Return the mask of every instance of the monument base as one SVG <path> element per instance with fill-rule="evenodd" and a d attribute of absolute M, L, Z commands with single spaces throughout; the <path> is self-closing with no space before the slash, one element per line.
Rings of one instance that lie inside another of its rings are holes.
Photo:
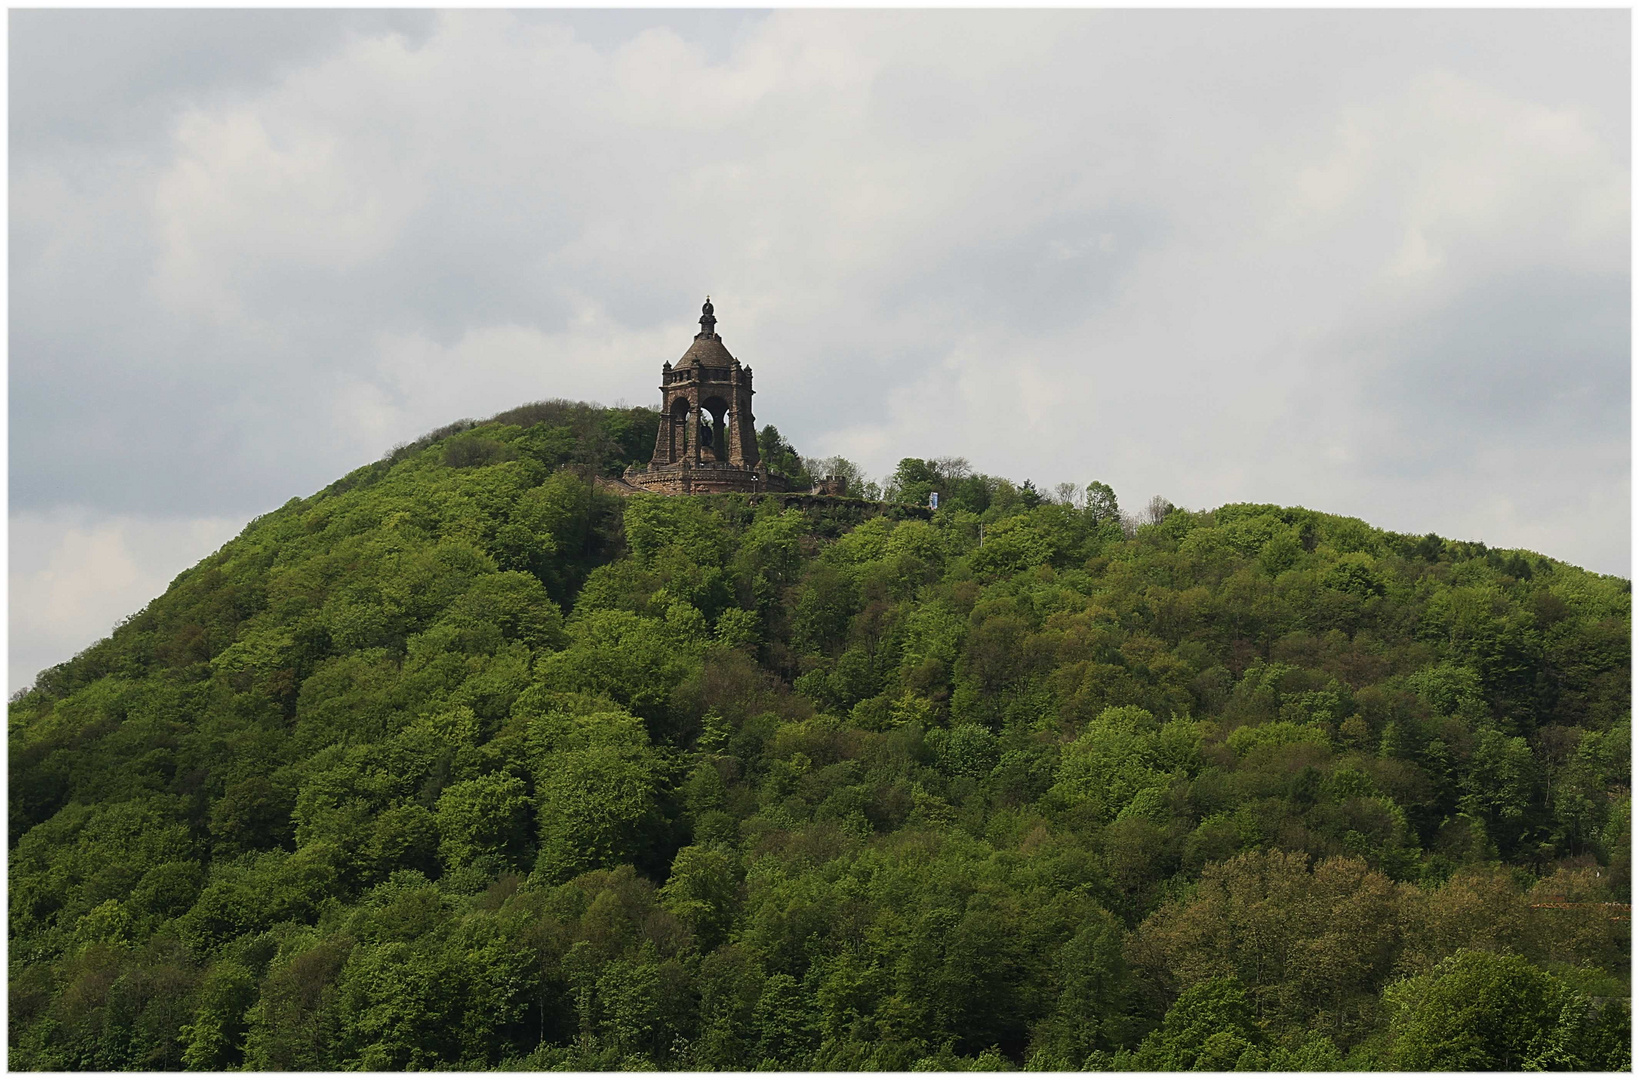
<path fill-rule="evenodd" d="M 686 463 L 644 468 L 636 466 L 627 467 L 621 479 L 633 487 L 647 492 L 670 495 L 736 493 L 784 492 L 789 491 L 789 482 L 785 477 L 764 469 L 715 462 Z"/>

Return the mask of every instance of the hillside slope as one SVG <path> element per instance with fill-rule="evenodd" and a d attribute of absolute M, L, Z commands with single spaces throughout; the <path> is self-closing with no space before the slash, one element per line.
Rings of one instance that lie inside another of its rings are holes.
<path fill-rule="evenodd" d="M 949 483 L 931 521 L 853 500 L 801 511 L 743 497 L 618 499 L 598 492 L 591 475 L 645 455 L 645 414 L 556 404 L 437 434 L 257 520 L 113 633 L 11 703 L 10 732 L 11 1067 L 28 1069 L 529 1067 L 798 1068 L 1412 1068 L 1627 1067 L 1629 924 L 1615 914 L 1629 894 L 1629 586 L 1533 554 L 1385 533 L 1352 519 L 1265 505 L 1176 512 L 1127 536 L 1108 496 L 1079 509 L 985 476 Z M 931 462 L 902 465 L 899 490 L 942 483 Z"/>

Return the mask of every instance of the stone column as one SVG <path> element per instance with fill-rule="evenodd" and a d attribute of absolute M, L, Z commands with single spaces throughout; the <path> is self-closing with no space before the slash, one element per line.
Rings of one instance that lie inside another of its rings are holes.
<path fill-rule="evenodd" d="M 650 468 L 672 464 L 676 459 L 675 434 L 675 417 L 671 411 L 672 397 L 668 391 L 668 387 L 663 384 L 660 388 L 662 392 L 661 416 L 654 451 L 651 458 Z"/>
<path fill-rule="evenodd" d="M 743 450 L 739 408 L 741 396 L 740 389 L 741 373 L 736 365 L 730 369 L 730 389 L 723 433 L 725 443 L 724 456 L 727 462 L 737 466 L 745 466 L 745 459 Z"/>
<path fill-rule="evenodd" d="M 687 431 L 688 445 L 687 462 L 698 467 L 702 460 L 700 442 L 701 410 L 697 401 L 691 396 Z"/>
<path fill-rule="evenodd" d="M 751 369 L 746 367 L 737 382 L 734 393 L 734 428 L 740 453 L 735 462 L 745 467 L 756 468 L 760 462 L 760 455 L 756 442 L 755 420 L 752 411 L 752 400 L 754 392 L 751 385 Z"/>

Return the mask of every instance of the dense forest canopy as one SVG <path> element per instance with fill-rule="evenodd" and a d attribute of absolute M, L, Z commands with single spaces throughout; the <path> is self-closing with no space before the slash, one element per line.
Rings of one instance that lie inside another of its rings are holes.
<path fill-rule="evenodd" d="M 10 1065 L 19 1069 L 233 1068 L 1142 1069 L 1627 1068 L 1629 1035 L 1630 585 L 1529 553 L 1383 532 L 1351 518 L 1258 504 L 1189 513 L 1156 500 L 1139 522 L 1103 484 L 1045 493 L 940 460 L 907 459 L 884 485 L 890 501 L 608 495 L 596 478 L 649 455 L 655 414 L 555 402 L 450 427 L 257 520 L 103 640 L 14 698 L 10 713 Z M 794 472 L 836 475 L 847 463 L 807 463 L 771 430 L 764 453 Z"/>

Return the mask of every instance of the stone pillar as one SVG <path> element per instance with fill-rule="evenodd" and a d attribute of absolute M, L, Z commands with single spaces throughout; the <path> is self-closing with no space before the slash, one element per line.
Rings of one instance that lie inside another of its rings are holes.
<path fill-rule="evenodd" d="M 755 424 L 752 409 L 753 390 L 751 384 L 751 371 L 746 367 L 736 382 L 733 407 L 735 436 L 740 453 L 735 462 L 747 468 L 754 468 L 760 463 L 760 454 L 757 446 Z"/>
<path fill-rule="evenodd" d="M 724 455 L 726 462 L 742 467 L 745 463 L 743 450 L 740 417 L 740 371 L 738 367 L 730 367 L 730 389 L 724 427 Z"/>
<path fill-rule="evenodd" d="M 651 458 L 651 468 L 673 463 L 676 459 L 675 436 L 675 420 L 671 410 L 672 398 L 666 386 L 661 385 L 662 399 L 661 414 L 654 451 Z"/>

